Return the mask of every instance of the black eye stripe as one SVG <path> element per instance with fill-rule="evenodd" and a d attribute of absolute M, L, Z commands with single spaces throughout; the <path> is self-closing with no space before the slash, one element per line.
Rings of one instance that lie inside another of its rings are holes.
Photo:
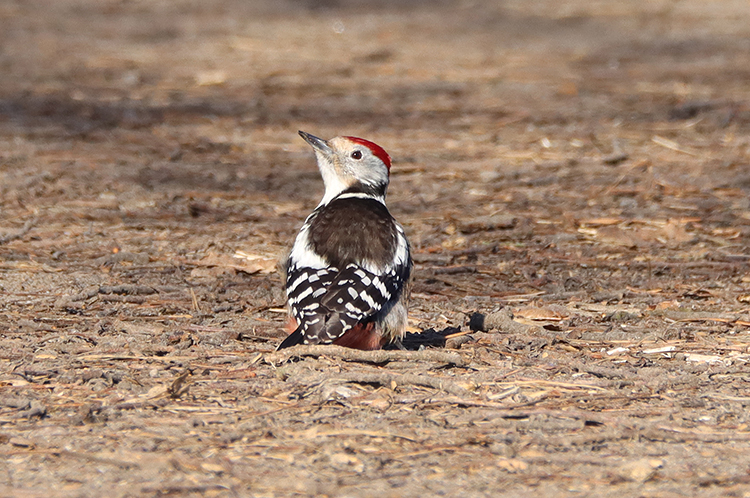
<path fill-rule="evenodd" d="M 358 150 L 356 150 L 352 152 L 351 155 L 352 158 L 357 160 L 362 158 L 362 152 Z"/>

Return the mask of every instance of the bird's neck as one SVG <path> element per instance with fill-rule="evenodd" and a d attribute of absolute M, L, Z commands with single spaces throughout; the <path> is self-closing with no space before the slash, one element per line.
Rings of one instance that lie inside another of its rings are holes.
<path fill-rule="evenodd" d="M 377 186 L 358 182 L 352 185 L 341 188 L 329 188 L 329 184 L 326 184 L 326 191 L 324 196 L 319 205 L 320 206 L 326 205 L 335 199 L 349 198 L 356 197 L 373 199 L 385 204 L 385 200 L 387 185 Z"/>

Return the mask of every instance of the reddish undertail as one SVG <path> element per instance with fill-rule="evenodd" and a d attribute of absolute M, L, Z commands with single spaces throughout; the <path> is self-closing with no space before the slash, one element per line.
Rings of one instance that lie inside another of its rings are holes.
<path fill-rule="evenodd" d="M 382 348 L 385 344 L 386 340 L 378 330 L 373 322 L 366 324 L 358 324 L 332 343 L 344 347 L 363 350 L 377 350 Z M 277 350 L 293 346 L 298 344 L 302 344 L 303 339 L 302 335 L 296 325 L 296 321 L 291 317 L 287 322 L 285 328 L 289 334 Z"/>
<path fill-rule="evenodd" d="M 341 337 L 335 340 L 333 344 L 355 349 L 366 350 L 376 350 L 381 349 L 385 342 L 384 338 L 376 328 L 374 323 L 371 322 L 365 325 L 361 324 L 357 325 L 348 331 Z"/>

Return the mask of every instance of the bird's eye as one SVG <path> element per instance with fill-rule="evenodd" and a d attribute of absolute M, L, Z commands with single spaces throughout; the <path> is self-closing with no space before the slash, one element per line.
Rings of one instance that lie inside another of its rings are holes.
<path fill-rule="evenodd" d="M 356 160 L 358 160 L 362 158 L 362 152 L 358 150 L 356 150 L 351 153 L 351 157 Z"/>

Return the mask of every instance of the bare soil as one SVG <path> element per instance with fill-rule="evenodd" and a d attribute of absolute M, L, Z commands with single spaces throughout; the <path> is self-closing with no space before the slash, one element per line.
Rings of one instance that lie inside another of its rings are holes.
<path fill-rule="evenodd" d="M 0 11 L 0 496 L 32 497 L 539 496 L 749 497 L 750 478 L 750 5 L 745 0 L 428 2 L 307 0 L 266 2 L 220 1 L 6 0 Z M 395 159 L 388 205 L 408 231 L 416 261 L 406 350 L 364 353 L 332 347 L 272 353 L 284 334 L 284 296 L 276 265 L 323 191 L 312 153 L 296 133 L 299 128 L 323 137 L 345 134 L 366 137 L 384 146 Z"/>

